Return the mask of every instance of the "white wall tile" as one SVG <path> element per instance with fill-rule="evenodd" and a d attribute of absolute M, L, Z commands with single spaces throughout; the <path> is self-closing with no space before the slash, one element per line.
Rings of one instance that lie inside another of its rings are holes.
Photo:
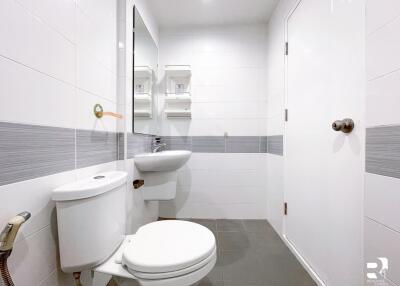
<path fill-rule="evenodd" d="M 32 0 L 16 0 L 19 2 L 34 15 L 39 18 L 50 27 L 51 27 L 73 43 L 75 43 L 75 24 L 76 0 L 44 0 L 40 1 Z"/>
<path fill-rule="evenodd" d="M 83 49 L 78 49 L 77 54 L 77 86 L 82 89 L 108 100 L 116 102 L 117 98 L 117 75 L 112 72 L 104 66 L 97 61 L 92 55 Z"/>
<path fill-rule="evenodd" d="M 69 83 L 74 84 L 75 80 L 75 50 L 74 45 L 60 34 L 48 26 L 33 15 L 16 1 L 9 0 L 5 0 L 0 2 L 0 38 L 5 39 L 0 47 L 0 54 L 13 60 Z"/>
<path fill-rule="evenodd" d="M 225 204 L 211 205 L 210 203 L 194 204 L 186 204 L 181 208 L 177 207 L 173 205 L 164 205 L 163 202 L 160 205 L 160 212 L 163 216 L 168 217 L 188 218 L 221 219 L 265 219 L 265 208 L 260 208 L 256 205 L 252 204 Z"/>
<path fill-rule="evenodd" d="M 368 82 L 367 85 L 367 112 L 366 117 L 367 123 L 367 127 L 382 125 L 387 125 L 398 124 L 400 121 L 400 115 L 394 107 L 399 106 L 400 102 L 399 92 L 400 88 L 400 71 L 398 71 Z"/>
<path fill-rule="evenodd" d="M 91 17 L 92 15 L 82 11 L 81 9 L 77 9 L 77 44 L 79 48 L 84 50 L 96 59 L 100 63 L 109 70 L 115 74 L 117 66 L 116 65 L 117 30 L 117 22 L 115 17 L 110 14 L 106 14 L 102 17 Z M 92 9 L 91 11 L 96 11 L 96 9 Z M 108 1 L 111 3 L 114 1 Z"/>
<path fill-rule="evenodd" d="M 259 118 L 266 118 L 267 106 L 263 81 L 265 73 L 266 59 L 266 31 L 265 26 L 256 25 L 230 26 L 184 29 L 178 29 L 162 30 L 160 36 L 160 57 L 161 79 L 164 75 L 162 70 L 165 65 L 187 64 L 192 66 L 192 90 L 193 96 L 192 111 L 192 119 L 186 123 L 162 117 L 161 135 L 220 135 L 228 132 L 237 135 L 259 135 L 260 129 Z M 163 111 L 163 103 L 159 109 Z"/>
<path fill-rule="evenodd" d="M 366 218 L 365 221 L 365 240 L 364 244 L 365 254 L 365 262 L 378 262 L 377 259 L 379 257 L 383 257 L 388 258 L 389 262 L 389 268 L 387 274 L 387 278 L 397 284 L 400 284 L 400 272 L 397 270 L 400 269 L 400 249 L 398 246 L 400 243 L 400 233 L 394 231 L 376 222 Z"/>
<path fill-rule="evenodd" d="M 400 2 L 396 0 L 366 0 L 366 30 L 368 35 L 376 31 L 380 28 L 394 20 L 394 19 L 400 15 Z"/>
<path fill-rule="evenodd" d="M 214 154 L 202 153 L 194 153 L 186 166 L 179 170 L 178 175 L 178 187 L 176 200 L 160 203 L 160 216 L 165 217 L 194 218 L 231 218 L 229 219 L 242 218 L 265 219 L 267 210 L 267 181 L 266 177 L 267 171 L 267 163 L 265 154 L 240 154 L 218 153 Z"/>
<path fill-rule="evenodd" d="M 264 156 L 260 156 L 260 154 L 252 153 L 242 154 L 244 153 L 193 153 L 190 159 L 187 164 L 187 167 L 193 170 L 258 170 L 261 172 L 265 171 L 267 167 L 266 161 Z"/>
<path fill-rule="evenodd" d="M 76 95 L 74 87 L 56 79 L 45 75 L 32 69 L 0 56 L 0 73 L 2 76 L 0 88 L 0 97 L 2 102 L 7 104 L 0 104 L 0 120 L 13 122 L 53 126 L 60 127 L 75 128 L 75 119 Z"/>
<path fill-rule="evenodd" d="M 392 0 L 366 0 L 366 27 L 367 31 L 366 52 L 366 61 L 368 82 L 367 83 L 367 106 L 366 119 L 368 127 L 383 125 L 396 125 L 400 123 L 400 118 L 395 110 L 399 103 L 398 95 L 400 88 L 399 82 L 400 72 L 400 57 L 398 53 L 400 46 L 400 39 L 398 31 L 400 27 L 400 2 Z M 377 257 L 387 257 L 389 261 L 388 279 L 394 282 L 387 285 L 400 285 L 400 276 L 397 270 L 400 266 L 400 253 L 397 248 L 400 241 L 400 221 L 397 216 L 397 212 L 400 196 L 398 191 L 400 184 L 399 179 L 366 173 L 365 190 L 365 231 L 364 236 L 365 262 L 376 262 Z"/>
<path fill-rule="evenodd" d="M 394 213 L 400 203 L 400 180 L 395 178 L 366 173 L 365 202 L 365 215 L 370 218 L 400 232 L 400 218 L 396 215 Z"/>
<path fill-rule="evenodd" d="M 398 32 L 400 28 L 400 17 L 388 24 L 378 31 L 368 36 L 366 44 L 367 68 L 367 76 L 368 80 L 371 80 L 397 70 L 400 69 L 400 55 L 398 52 L 400 48 L 400 37 L 398 37 Z"/>
<path fill-rule="evenodd" d="M 57 267 L 56 246 L 54 231 L 51 226 L 47 226 L 29 237 L 25 238 L 14 245 L 13 252 L 9 260 L 9 264 L 10 272 L 13 273 L 13 280 L 16 285 L 37 285 L 51 274 Z"/>
<path fill-rule="evenodd" d="M 75 171 L 70 171 L 53 175 L 20 182 L 12 184 L 6 185 L 0 187 L 0 201 L 5 202 L 0 209 L 0 226 L 4 226 L 10 219 L 19 213 L 26 211 L 30 212 L 32 216 L 23 226 L 20 230 L 17 240 L 22 240 L 32 235 L 41 229 L 49 225 L 55 217 L 55 205 L 51 198 L 51 194 L 53 190 L 61 185 L 71 182 L 75 180 Z"/>
<path fill-rule="evenodd" d="M 277 110 L 276 115 L 267 118 L 267 128 L 268 129 L 267 134 L 270 136 L 276 135 L 280 135 L 284 134 L 284 112 L 285 111 L 281 110 L 280 114 Z"/>

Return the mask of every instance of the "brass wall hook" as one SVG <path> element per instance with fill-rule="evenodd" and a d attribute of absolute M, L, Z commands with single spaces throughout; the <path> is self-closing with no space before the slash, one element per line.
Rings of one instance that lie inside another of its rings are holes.
<path fill-rule="evenodd" d="M 123 117 L 122 115 L 117 113 L 111 112 L 104 112 L 103 109 L 102 105 L 98 104 L 95 104 L 93 110 L 96 117 L 100 119 L 101 118 L 104 116 L 111 116 L 120 119 L 124 118 Z"/>

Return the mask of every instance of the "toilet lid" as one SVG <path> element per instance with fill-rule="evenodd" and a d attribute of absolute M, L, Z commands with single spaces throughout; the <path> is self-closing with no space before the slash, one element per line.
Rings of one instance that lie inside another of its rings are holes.
<path fill-rule="evenodd" d="M 212 232 L 208 229 L 198 224 L 184 221 L 167 220 L 169 221 L 160 221 L 148 224 L 140 228 L 130 243 L 124 250 L 122 259 L 122 263 L 130 269 L 134 271 L 150 273 L 170 272 L 186 268 L 194 265 L 209 257 L 215 249 L 215 238 Z"/>

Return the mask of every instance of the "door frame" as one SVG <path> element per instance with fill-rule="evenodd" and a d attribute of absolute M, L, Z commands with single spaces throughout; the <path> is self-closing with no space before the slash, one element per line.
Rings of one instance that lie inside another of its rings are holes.
<path fill-rule="evenodd" d="M 283 240 L 288 247 L 291 251 L 296 257 L 309 274 L 317 284 L 319 286 L 328 286 L 319 276 L 296 248 L 289 240 L 287 236 L 286 227 L 286 222 L 287 218 L 286 215 L 283 215 L 282 234 Z M 287 140 L 287 134 L 288 130 L 287 127 L 288 121 L 284 120 L 284 131 L 283 142 L 284 146 L 283 150 L 283 202 L 286 202 L 287 196 L 288 191 L 286 182 L 288 178 L 287 171 L 287 149 L 285 148 Z M 286 110 L 288 107 L 288 98 L 289 94 L 288 87 L 288 72 L 289 66 L 288 55 L 284 54 L 284 109 Z M 292 16 L 303 1 L 304 0 L 296 0 L 295 4 L 286 17 L 284 24 L 284 46 L 288 43 L 289 31 L 289 21 Z M 290 119 L 290 112 L 288 115 L 288 119 Z M 290 51 L 290 44 L 289 46 L 289 53 Z"/>

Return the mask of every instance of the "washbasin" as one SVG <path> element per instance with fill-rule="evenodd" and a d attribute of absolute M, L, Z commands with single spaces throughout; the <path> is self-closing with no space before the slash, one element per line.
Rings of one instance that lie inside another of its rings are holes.
<path fill-rule="evenodd" d="M 140 171 L 145 172 L 171 172 L 177 170 L 183 166 L 189 159 L 192 153 L 191 151 L 181 150 L 174 151 L 165 151 L 153 153 L 148 153 L 136 155 L 134 158 L 135 164 Z"/>

